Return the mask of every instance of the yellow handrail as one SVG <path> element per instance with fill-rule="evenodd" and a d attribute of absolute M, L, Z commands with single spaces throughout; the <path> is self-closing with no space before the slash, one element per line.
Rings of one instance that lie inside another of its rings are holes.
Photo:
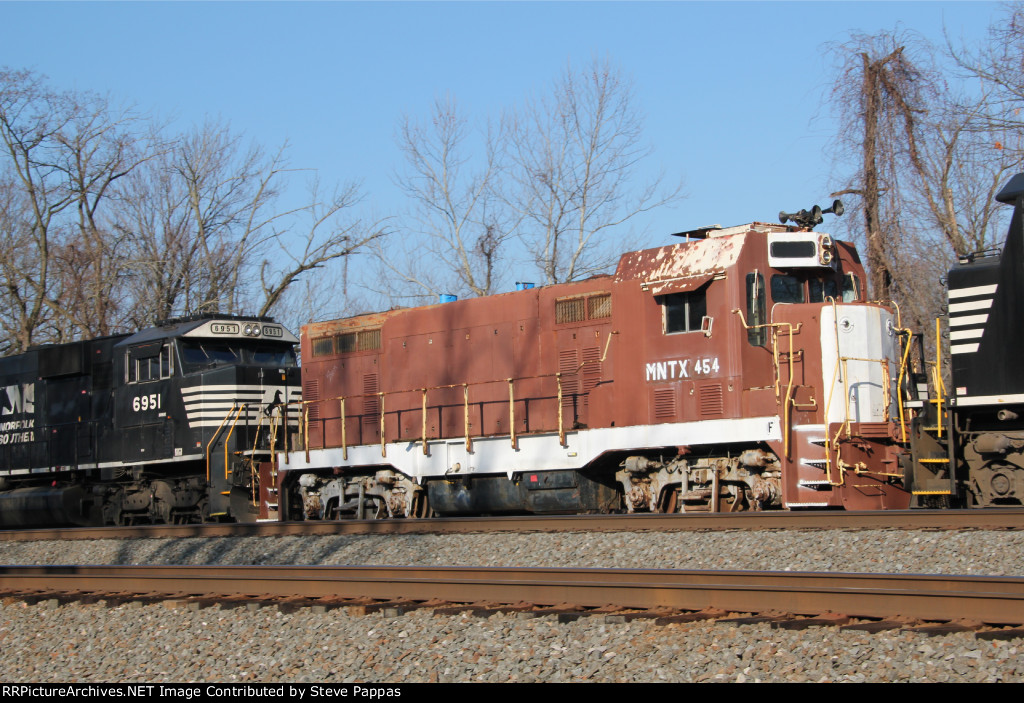
<path fill-rule="evenodd" d="M 224 417 L 208 444 L 206 448 L 206 479 L 208 484 L 210 481 L 210 454 L 212 446 L 213 445 L 231 414 L 236 409 L 236 405 L 233 401 L 232 406 Z"/>
<path fill-rule="evenodd" d="M 240 415 L 247 408 L 247 404 L 242 404 L 238 409 L 232 422 L 224 442 L 224 458 L 225 480 L 229 480 L 229 465 L 228 448 L 230 443 L 230 439 L 233 434 L 234 429 Z"/>
<path fill-rule="evenodd" d="M 768 323 L 757 325 L 748 325 L 741 309 L 732 309 L 733 313 L 738 315 L 744 330 L 759 329 L 763 328 L 772 330 L 772 349 L 773 369 L 775 380 L 775 390 L 777 402 L 782 405 L 782 413 L 784 448 L 784 453 L 788 459 L 790 453 L 790 425 L 793 384 L 794 375 L 793 370 L 794 353 L 793 335 L 802 329 L 802 323 L 793 324 L 788 322 Z M 781 371 L 779 357 L 778 332 L 780 328 L 786 328 L 789 336 L 788 369 L 788 379 L 785 397 L 780 398 Z"/>

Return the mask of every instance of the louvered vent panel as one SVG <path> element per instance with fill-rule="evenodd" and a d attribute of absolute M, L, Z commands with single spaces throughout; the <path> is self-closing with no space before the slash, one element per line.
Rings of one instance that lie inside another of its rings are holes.
<path fill-rule="evenodd" d="M 674 388 L 665 388 L 663 389 L 656 389 L 653 394 L 654 400 L 654 414 L 656 419 L 672 419 L 676 417 L 676 393 Z"/>
<path fill-rule="evenodd" d="M 364 374 L 363 391 L 364 394 L 375 394 L 379 392 L 378 374 Z M 364 414 L 374 414 L 379 413 L 380 409 L 379 397 L 375 395 L 367 395 L 364 399 Z"/>
<path fill-rule="evenodd" d="M 562 384 L 563 394 L 578 392 L 578 386 L 577 371 L 579 364 L 577 349 L 568 349 L 559 352 L 559 371 L 562 375 Z"/>
<path fill-rule="evenodd" d="M 724 401 L 722 388 L 721 384 L 702 386 L 698 391 L 698 397 L 699 413 L 701 417 L 720 416 L 724 413 Z"/>
<path fill-rule="evenodd" d="M 312 401 L 316 401 L 320 399 L 320 385 L 319 380 L 312 379 L 304 380 L 303 387 L 303 396 L 304 400 Z"/>
<path fill-rule="evenodd" d="M 381 329 L 373 329 L 359 332 L 358 337 L 358 347 L 359 351 L 377 350 L 381 348 Z"/>
<path fill-rule="evenodd" d="M 335 336 L 336 350 L 337 353 L 350 353 L 357 350 L 357 333 L 347 333 Z"/>
<path fill-rule="evenodd" d="M 303 381 L 303 399 L 310 402 L 302 407 L 304 411 L 308 412 L 308 419 L 313 420 L 320 418 L 320 403 L 318 402 L 320 397 L 320 385 L 319 380 L 311 379 Z"/>
<path fill-rule="evenodd" d="M 567 349 L 559 351 L 559 372 L 561 373 L 562 405 L 565 410 L 572 411 L 576 406 L 576 396 L 579 392 L 579 384 L 577 372 L 579 363 L 578 358 L 578 349 Z"/>

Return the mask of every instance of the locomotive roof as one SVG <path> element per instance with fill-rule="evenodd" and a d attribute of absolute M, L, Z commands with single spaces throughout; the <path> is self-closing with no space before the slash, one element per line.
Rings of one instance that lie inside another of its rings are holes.
<path fill-rule="evenodd" d="M 297 339 L 279 324 L 273 322 L 272 318 L 260 318 L 224 315 L 215 317 L 208 316 L 171 320 L 155 327 L 140 331 L 126 338 L 117 345 L 119 347 L 186 336 L 211 323 L 229 323 L 240 324 L 246 322 L 259 322 L 281 328 L 284 336 L 275 338 L 263 338 L 267 341 L 296 343 Z M 240 338 L 255 341 L 260 338 L 227 335 L 228 338 Z"/>
<path fill-rule="evenodd" d="M 779 234 L 807 233 L 812 231 L 805 228 L 774 223 L 754 222 L 738 226 L 723 228 L 717 226 L 693 230 L 687 234 L 693 237 L 687 241 L 622 254 L 614 275 L 600 274 L 584 280 L 555 284 L 566 289 L 565 295 L 571 295 L 570 287 L 592 283 L 596 279 L 610 279 L 617 283 L 638 280 L 655 295 L 694 289 L 712 278 L 722 275 L 737 262 L 748 235 L 769 236 Z M 382 325 L 389 318 L 413 310 L 419 311 L 435 307 L 446 306 L 452 303 L 433 303 L 428 305 L 374 312 L 336 319 L 313 322 L 303 326 L 303 333 L 320 336 L 348 332 Z M 506 295 L 522 295 L 523 291 L 507 291 L 484 297 L 491 299 Z M 823 233 L 812 232 L 822 237 L 828 237 Z"/>

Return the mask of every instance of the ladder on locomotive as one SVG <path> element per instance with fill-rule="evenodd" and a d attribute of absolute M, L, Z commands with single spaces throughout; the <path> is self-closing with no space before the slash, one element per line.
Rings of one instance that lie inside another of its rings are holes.
<path fill-rule="evenodd" d="M 912 476 L 911 491 L 918 507 L 951 507 L 958 495 L 956 479 L 952 419 L 947 391 L 942 376 L 940 322 L 937 318 L 935 335 L 936 357 L 935 361 L 924 361 L 923 335 L 914 335 L 923 365 L 930 373 L 923 371 L 912 375 L 912 383 L 916 389 L 919 400 L 913 404 L 919 407 L 919 416 L 911 423 L 910 456 Z"/>
<path fill-rule="evenodd" d="M 278 436 L 279 426 L 282 422 L 280 408 L 269 415 L 264 414 L 258 404 L 254 423 L 250 410 L 250 403 L 235 403 L 227 412 L 207 445 L 206 459 L 207 469 L 207 479 L 209 483 L 213 466 L 211 450 L 226 429 L 226 434 L 223 439 L 223 464 L 225 481 L 232 485 L 242 485 L 248 483 L 252 506 L 257 508 L 260 494 L 260 483 L 259 466 L 262 461 L 269 461 L 273 467 L 271 475 L 271 486 L 267 489 L 272 493 L 276 493 L 276 464 L 272 461 L 274 449 Z M 253 437 L 252 446 L 231 452 L 229 450 L 231 437 L 238 428 L 240 418 L 245 435 Z M 241 483 L 234 475 L 233 465 L 250 472 L 249 476 L 241 478 Z M 268 448 L 263 449 L 259 448 L 260 434 L 265 431 L 268 435 Z M 231 461 L 232 455 L 241 460 L 236 463 Z M 284 415 L 283 423 L 287 428 L 287 415 Z M 223 495 L 228 495 L 231 491 L 224 491 Z"/>

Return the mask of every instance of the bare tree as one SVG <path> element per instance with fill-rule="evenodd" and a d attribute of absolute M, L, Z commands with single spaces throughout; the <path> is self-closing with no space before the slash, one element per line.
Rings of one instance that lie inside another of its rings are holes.
<path fill-rule="evenodd" d="M 999 85 L 1014 80 L 1011 57 L 1015 54 L 1017 67 L 1024 56 L 1024 41 L 1010 41 L 1019 31 L 1003 27 L 989 35 L 1004 44 L 986 46 L 973 54 L 948 46 L 946 54 L 910 35 L 884 32 L 873 36 L 859 35 L 833 52 L 839 60 L 832 105 L 840 116 L 846 149 L 838 155 L 856 162 L 856 169 L 838 193 L 853 193 L 861 197 L 852 204 L 864 216 L 856 233 L 865 239 L 874 297 L 899 301 L 905 327 L 930 330 L 946 304 L 942 281 L 957 256 L 998 246 L 1002 231 L 1002 213 L 994 197 L 1009 175 L 1024 168 L 1024 146 L 1020 142 L 1021 121 L 1015 124 L 1009 104 L 1020 99 Z M 952 63 L 966 70 L 958 77 Z M 1012 16 L 1019 16 L 1020 8 L 1007 11 Z"/>
<path fill-rule="evenodd" d="M 859 151 L 859 166 L 850 184 L 835 195 L 855 194 L 860 196 L 872 294 L 877 298 L 891 299 L 894 282 L 894 269 L 900 248 L 906 236 L 901 218 L 901 180 L 907 176 L 907 163 L 919 162 L 918 143 L 931 87 L 926 76 L 906 50 L 907 38 L 888 33 L 872 36 L 859 35 L 834 51 L 841 63 L 832 96 L 842 122 L 842 132 L 850 149 Z"/>
<path fill-rule="evenodd" d="M 63 326 L 71 337 L 91 337 L 107 335 L 128 328 L 128 298 L 124 281 L 130 250 L 125 241 L 111 226 L 107 211 L 117 209 L 115 185 L 151 158 L 162 145 L 144 139 L 140 134 L 141 119 L 130 111 L 114 109 L 104 98 L 90 97 L 76 105 L 73 116 L 58 136 L 61 148 L 60 159 L 55 166 L 67 183 L 74 206 L 73 235 L 56 251 L 62 289 L 57 298 L 60 302 L 57 312 L 66 322 Z"/>
<path fill-rule="evenodd" d="M 57 232 L 56 218 L 73 200 L 65 184 L 54 174 L 52 152 L 57 134 L 67 118 L 65 100 L 47 90 L 41 77 L 29 72 L 4 69 L 0 74 L 0 137 L 4 146 L 5 188 L 9 191 L 5 201 L 7 221 L 3 233 L 5 237 L 2 260 L 5 299 L 2 308 L 2 319 L 11 352 L 19 352 L 40 340 L 39 331 L 50 319 L 52 249 Z"/>
<path fill-rule="evenodd" d="M 4 279 L 1 320 L 12 351 L 22 350 L 34 343 L 65 340 L 81 335 L 109 334 L 122 324 L 121 295 L 123 253 L 108 237 L 101 213 L 110 202 L 113 184 L 150 157 L 147 145 L 140 144 L 137 131 L 141 119 L 129 109 L 114 107 L 107 98 L 89 93 L 58 92 L 49 88 L 42 77 L 30 72 L 0 69 L 0 154 L 5 216 L 0 264 Z"/>
<path fill-rule="evenodd" d="M 912 211 L 935 232 L 941 233 L 941 241 L 936 242 L 924 232 L 922 237 L 958 256 L 998 246 L 1002 233 L 1002 222 L 995 196 L 1009 176 L 1024 169 L 1024 149 L 1002 147 L 1016 137 L 1006 127 L 990 120 L 988 106 L 983 98 L 972 100 L 948 98 L 935 103 L 925 121 L 925 128 L 916 159 L 911 163 L 915 177 Z"/>
<path fill-rule="evenodd" d="M 278 231 L 273 236 L 276 246 L 274 258 L 264 258 L 260 267 L 260 280 L 263 298 L 258 314 L 266 315 L 280 303 L 287 290 L 306 274 L 315 270 L 321 270 L 331 262 L 363 252 L 373 243 L 382 240 L 386 233 L 381 223 L 366 224 L 358 219 L 349 219 L 348 214 L 362 199 L 359 183 L 350 183 L 337 190 L 325 201 L 321 199 L 319 182 L 314 180 L 310 187 L 308 204 L 300 209 L 307 222 L 304 236 L 289 231 L 289 237 Z M 340 296 L 347 296 L 347 286 L 343 286 Z"/>
<path fill-rule="evenodd" d="M 1004 14 L 989 27 L 987 39 L 976 47 L 960 48 L 947 38 L 947 53 L 963 72 L 980 81 L 982 88 L 982 98 L 988 109 L 985 119 L 989 128 L 1004 128 L 1019 132 L 1024 124 L 1024 116 L 1021 112 L 1021 103 L 1024 99 L 1024 75 L 1021 71 L 1021 65 L 1024 58 L 1024 6 L 1018 3 L 1009 3 L 1004 6 Z"/>
<path fill-rule="evenodd" d="M 475 146 L 468 120 L 461 113 L 451 97 L 436 100 L 428 124 L 417 123 L 407 116 L 402 119 L 398 131 L 398 143 L 406 161 L 405 168 L 395 176 L 396 183 L 413 204 L 402 222 L 402 237 L 417 237 L 415 251 L 377 248 L 378 259 L 389 274 L 384 280 L 391 288 L 378 290 L 393 299 L 408 295 L 418 300 L 444 293 L 481 296 L 495 292 L 502 272 L 503 248 L 514 232 L 515 223 L 496 195 L 501 172 L 499 160 L 502 135 L 488 129 Z M 473 146 L 480 148 L 481 158 L 473 159 Z"/>
<path fill-rule="evenodd" d="M 198 244 L 195 251 L 198 257 L 193 263 L 203 271 L 188 306 L 190 312 L 237 312 L 239 307 L 239 283 L 241 274 L 254 249 L 260 245 L 274 221 L 289 214 L 273 211 L 273 205 L 278 195 L 277 184 L 285 167 L 284 147 L 269 159 L 255 143 L 243 149 L 242 139 L 226 126 L 208 123 L 185 136 L 179 143 L 171 169 L 184 185 L 193 233 Z"/>
<path fill-rule="evenodd" d="M 199 284 L 207 267 L 197 265 L 199 261 L 200 239 L 194 235 L 191 204 L 186 183 L 176 175 L 175 162 L 178 152 L 174 149 L 166 149 L 122 181 L 115 230 L 127 243 L 130 250 L 130 261 L 128 265 L 128 284 L 132 301 L 132 323 L 135 328 L 149 326 L 160 320 L 191 312 L 194 304 L 205 300 L 205 292 L 209 286 Z"/>
<path fill-rule="evenodd" d="M 652 152 L 643 142 L 643 121 L 636 105 L 632 85 L 607 61 L 593 60 L 583 71 L 576 71 L 569 65 L 548 96 L 529 101 L 524 108 L 510 118 L 510 175 L 513 183 L 507 197 L 524 219 L 521 236 L 546 284 L 580 279 L 611 267 L 621 252 L 622 227 L 644 212 L 677 201 L 683 192 L 681 184 L 663 190 L 661 177 L 634 187 L 638 165 Z M 619 236 L 619 244 L 610 246 L 608 237 L 614 232 Z"/>
<path fill-rule="evenodd" d="M 357 251 L 383 235 L 380 227 L 369 226 L 348 214 L 362 200 L 357 183 L 343 186 L 324 201 L 318 185 L 311 187 L 308 202 L 282 209 L 279 197 L 301 171 L 287 167 L 284 147 L 269 159 L 254 145 L 242 149 L 241 138 L 224 125 L 208 123 L 179 138 L 174 145 L 126 179 L 117 231 L 132 242 L 131 262 L 136 321 L 140 326 L 181 314 L 208 312 L 269 314 L 301 276 Z"/>

